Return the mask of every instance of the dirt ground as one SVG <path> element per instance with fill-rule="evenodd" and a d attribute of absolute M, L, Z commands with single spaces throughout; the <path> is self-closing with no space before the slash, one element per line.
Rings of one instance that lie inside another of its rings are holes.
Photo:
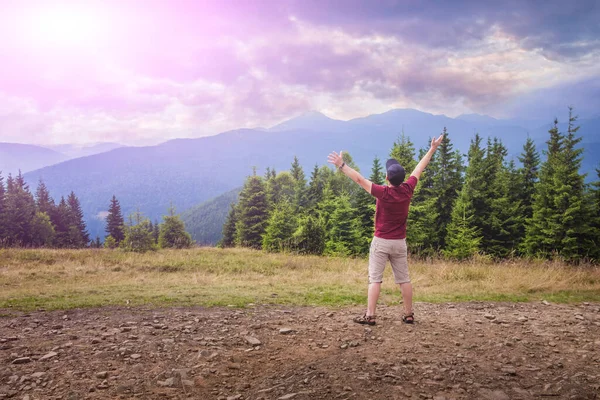
<path fill-rule="evenodd" d="M 419 304 L 415 306 L 417 322 L 412 326 L 401 323 L 399 306 L 378 308 L 378 324 L 372 328 L 354 324 L 352 320 L 363 308 L 321 308 L 274 306 L 251 306 L 245 309 L 225 308 L 105 308 L 23 313 L 0 309 L 0 399 L 186 399 L 405 399 L 594 399 L 600 398 L 600 304 L 559 305 L 538 303 L 512 304 L 470 302 L 454 304 Z"/>

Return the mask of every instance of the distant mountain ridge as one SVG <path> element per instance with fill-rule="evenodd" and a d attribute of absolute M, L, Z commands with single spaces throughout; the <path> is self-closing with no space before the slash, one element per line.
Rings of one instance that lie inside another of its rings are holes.
<path fill-rule="evenodd" d="M 520 153 L 522 145 L 529 134 L 541 148 L 547 139 L 546 127 L 533 130 L 514 125 L 518 121 L 512 120 L 505 125 L 493 124 L 485 117 L 483 123 L 403 109 L 346 121 L 335 120 L 313 113 L 289 121 L 267 130 L 240 129 L 197 139 L 176 139 L 155 146 L 118 148 L 112 151 L 72 160 L 25 174 L 28 183 L 35 184 L 39 178 L 43 178 L 55 199 L 74 190 L 79 197 L 93 237 L 97 235 L 104 236 L 102 220 L 97 216 L 107 209 L 110 198 L 114 193 L 121 203 L 124 212 L 129 213 L 138 208 L 153 220 L 162 217 L 172 202 L 178 211 L 183 211 L 242 185 L 246 176 L 250 175 L 254 166 L 261 175 L 266 167 L 273 167 L 278 171 L 289 169 L 294 156 L 298 157 L 308 176 L 314 164 L 325 165 L 328 152 L 334 150 L 349 151 L 357 165 L 364 171 L 368 171 L 374 157 L 386 159 L 393 143 L 403 131 L 409 136 L 417 149 L 428 145 L 429 137 L 440 134 L 445 125 L 455 148 L 466 154 L 471 139 L 477 131 L 484 137 L 496 136 L 503 140 L 513 157 Z M 600 143 L 600 132 L 588 129 L 598 125 L 599 120 L 589 121 L 582 120 L 580 134 L 591 143 Z M 591 164 L 597 164 L 599 157 L 596 153 L 594 160 L 587 160 Z"/>
<path fill-rule="evenodd" d="M 59 163 L 68 159 L 66 155 L 44 147 L 26 144 L 8 143 L 0 142 L 0 170 L 5 178 L 9 174 L 16 175 L 20 171 L 24 173 L 38 169 L 47 166 Z"/>

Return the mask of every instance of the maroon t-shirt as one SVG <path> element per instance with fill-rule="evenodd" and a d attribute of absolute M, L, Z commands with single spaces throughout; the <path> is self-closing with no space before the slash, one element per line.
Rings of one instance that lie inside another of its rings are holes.
<path fill-rule="evenodd" d="M 384 239 L 402 239 L 406 238 L 406 226 L 410 203 L 413 193 L 418 181 L 416 177 L 410 176 L 407 180 L 397 187 L 372 184 L 371 193 L 377 199 L 376 203 L 375 226 L 375 236 Z"/>

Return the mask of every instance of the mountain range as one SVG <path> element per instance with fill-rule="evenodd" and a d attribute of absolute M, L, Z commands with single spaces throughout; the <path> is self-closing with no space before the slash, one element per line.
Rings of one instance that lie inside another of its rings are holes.
<path fill-rule="evenodd" d="M 123 146 L 117 143 L 102 143 L 90 145 L 76 145 L 70 144 L 42 146 L 28 144 L 8 143 L 0 142 L 0 170 L 5 177 L 9 174 L 16 175 L 20 171 L 24 173 L 62 162 L 71 159 L 83 157 L 108 151 Z"/>
<path fill-rule="evenodd" d="M 118 148 L 102 153 L 66 161 L 27 173 L 24 177 L 33 187 L 41 177 L 56 199 L 72 190 L 78 195 L 92 236 L 104 236 L 102 219 L 113 194 L 117 196 L 126 214 L 138 209 L 153 220 L 165 214 L 172 203 L 179 213 L 240 186 L 255 167 L 261 175 L 267 166 L 279 171 L 289 169 L 293 157 L 297 156 L 307 175 L 315 164 L 324 165 L 329 151 L 348 151 L 361 169 L 368 171 L 374 157 L 386 159 L 393 143 L 403 131 L 418 148 L 428 146 L 429 137 L 440 134 L 445 126 L 455 148 L 465 153 L 476 131 L 484 137 L 495 136 L 503 140 L 513 158 L 519 154 L 527 136 L 532 137 L 540 149 L 544 147 L 551 121 L 502 120 L 474 114 L 464 115 L 454 118 L 407 109 L 397 109 L 381 114 L 345 121 L 335 120 L 317 112 L 310 112 L 268 129 L 242 129 L 196 139 L 176 139 L 155 146 Z M 590 173 L 600 160 L 600 118 L 579 121 L 585 144 L 584 170 Z"/>

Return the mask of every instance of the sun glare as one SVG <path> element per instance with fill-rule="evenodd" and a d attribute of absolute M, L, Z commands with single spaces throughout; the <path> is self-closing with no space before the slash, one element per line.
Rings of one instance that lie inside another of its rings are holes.
<path fill-rule="evenodd" d="M 93 10 L 80 7 L 55 6 L 54 7 L 36 10 L 32 10 L 30 15 L 32 24 L 30 32 L 34 36 L 36 40 L 51 45 L 64 47 L 77 46 L 91 44 L 96 41 L 101 37 L 102 29 L 102 20 L 95 14 Z"/>

